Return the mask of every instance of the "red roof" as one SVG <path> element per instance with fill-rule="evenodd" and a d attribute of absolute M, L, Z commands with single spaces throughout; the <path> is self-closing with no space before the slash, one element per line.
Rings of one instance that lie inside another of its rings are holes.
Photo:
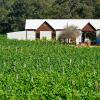
<path fill-rule="evenodd" d="M 93 32 L 97 30 L 89 23 L 81 30 L 84 32 Z"/>

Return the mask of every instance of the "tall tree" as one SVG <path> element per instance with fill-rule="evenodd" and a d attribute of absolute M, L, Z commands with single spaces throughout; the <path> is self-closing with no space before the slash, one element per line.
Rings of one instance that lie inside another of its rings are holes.
<path fill-rule="evenodd" d="M 10 11 L 11 9 L 11 11 L 8 16 L 10 17 L 11 26 L 13 31 L 24 30 L 24 26 L 26 17 L 25 14 L 26 16 L 27 6 L 27 5 L 25 1 L 23 0 L 16 0 L 13 5 L 12 4 Z"/>
<path fill-rule="evenodd" d="M 10 5 L 8 5 L 8 1 L 10 0 L 6 1 L 7 0 L 1 0 L 0 11 L 0 32 L 1 34 L 4 33 L 11 31 L 11 27 L 9 26 L 11 26 L 9 22 L 8 21 L 8 16 L 7 15 L 9 14 L 10 10 L 9 9 Z"/>
<path fill-rule="evenodd" d="M 98 18 L 99 20 L 100 16 L 100 0 L 0 0 L 0 33 L 5 33 L 11 31 L 24 30 L 25 20 L 26 19 L 30 18 L 32 19 L 49 18 L 61 19 L 66 18 Z"/>
<path fill-rule="evenodd" d="M 80 18 L 77 16 L 77 12 L 76 12 L 80 5 L 79 2 L 79 0 L 64 0 L 58 1 L 60 0 L 55 0 L 55 1 L 52 8 L 53 8 L 52 11 L 54 18 Z M 54 15 L 55 15 L 55 16 L 54 17 Z"/>
<path fill-rule="evenodd" d="M 95 5 L 95 12 L 94 15 L 95 13 L 95 18 L 100 19 L 100 1 L 98 0 L 96 0 Z"/>
<path fill-rule="evenodd" d="M 66 28 L 65 26 L 64 32 L 63 30 L 58 39 L 65 44 L 66 43 L 70 43 L 70 40 L 74 40 L 72 41 L 76 42 L 76 38 L 80 35 L 79 31 L 76 26 L 67 26 Z"/>

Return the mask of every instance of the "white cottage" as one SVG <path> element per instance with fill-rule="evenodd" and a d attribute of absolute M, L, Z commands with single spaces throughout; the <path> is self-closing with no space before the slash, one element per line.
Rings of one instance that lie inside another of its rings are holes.
<path fill-rule="evenodd" d="M 25 27 L 25 31 L 17 32 L 7 33 L 7 38 L 10 39 L 26 40 L 30 40 L 41 39 L 46 38 L 47 40 L 51 40 L 55 38 L 57 40 L 59 36 L 62 32 L 66 26 L 70 26 L 72 25 L 77 26 L 80 32 L 80 36 L 76 39 L 76 43 L 79 44 L 79 42 L 84 42 L 87 37 L 91 39 L 95 39 L 92 41 L 95 42 L 99 44 L 100 43 L 100 39 L 98 37 L 100 34 L 100 19 L 27 19 L 26 22 Z"/>

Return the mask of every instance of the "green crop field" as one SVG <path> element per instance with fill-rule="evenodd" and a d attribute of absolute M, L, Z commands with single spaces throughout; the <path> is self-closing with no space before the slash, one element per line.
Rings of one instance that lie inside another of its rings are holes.
<path fill-rule="evenodd" d="M 90 47 L 92 48 L 84 47 L 79 47 L 63 45 L 58 43 L 46 41 L 23 41 L 11 40 L 7 40 L 5 36 L 0 36 L 0 100 L 100 100 L 100 48 L 98 47 Z"/>

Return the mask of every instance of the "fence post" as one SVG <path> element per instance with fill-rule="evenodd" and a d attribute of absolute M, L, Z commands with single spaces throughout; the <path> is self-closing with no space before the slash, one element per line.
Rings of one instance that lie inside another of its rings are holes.
<path fill-rule="evenodd" d="M 27 39 L 27 29 L 26 31 L 26 41 Z"/>

